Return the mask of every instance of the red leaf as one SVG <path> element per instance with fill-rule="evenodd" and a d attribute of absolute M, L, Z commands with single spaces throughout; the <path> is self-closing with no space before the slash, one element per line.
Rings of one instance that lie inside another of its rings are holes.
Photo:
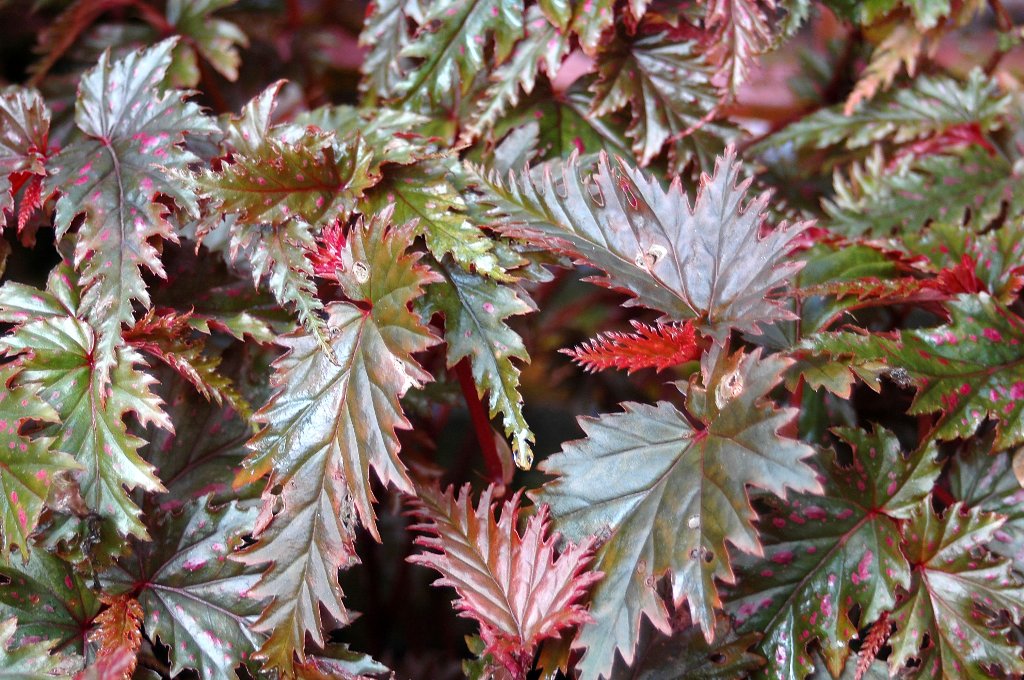
<path fill-rule="evenodd" d="M 908 145 L 901 149 L 891 160 L 888 165 L 889 169 L 895 169 L 904 157 L 909 156 L 921 157 L 937 154 L 946 153 L 956 148 L 973 145 L 978 145 L 985 149 L 991 156 L 995 156 L 997 152 L 988 140 L 977 122 L 955 125 L 942 132 Z"/>
<path fill-rule="evenodd" d="M 339 269 L 345 271 L 342 257 L 346 244 L 346 236 L 339 220 L 324 228 L 321 238 L 321 242 L 316 251 L 308 253 L 307 256 L 313 264 L 315 275 L 319 277 L 337 282 Z"/>
<path fill-rule="evenodd" d="M 947 294 L 954 295 L 965 293 L 973 294 L 987 291 L 986 286 L 976 275 L 976 263 L 972 256 L 966 253 L 962 255 L 960 263 L 953 267 L 941 270 L 934 281 L 929 282 L 929 286 Z"/>
<path fill-rule="evenodd" d="M 91 640 L 99 644 L 97 655 L 97 666 L 108 658 L 121 674 L 116 673 L 106 676 L 112 680 L 119 678 L 130 679 L 136 664 L 135 656 L 141 644 L 141 626 L 143 611 L 138 601 L 126 594 L 103 600 L 109 606 L 95 618 L 96 627 L 90 635 Z M 131 658 L 130 662 L 123 661 L 126 656 Z"/>
<path fill-rule="evenodd" d="M 659 372 L 666 368 L 699 358 L 703 350 L 692 323 L 688 321 L 682 325 L 659 324 L 653 327 L 636 321 L 630 321 L 637 333 L 609 332 L 575 349 L 561 351 L 589 372 L 595 372 L 609 368 L 625 369 L 629 373 L 646 368 L 654 368 Z"/>
<path fill-rule="evenodd" d="M 461 615 L 479 621 L 486 654 L 490 654 L 518 680 L 526 677 L 539 641 L 559 636 L 562 630 L 589 621 L 590 617 L 580 600 L 592 584 L 601 578 L 601 573 L 585 571 L 593 555 L 594 539 L 589 539 L 578 545 L 566 543 L 560 553 L 555 552 L 560 536 L 548 533 L 550 518 L 547 505 L 542 505 L 537 513 L 529 518 L 521 534 L 516 528 L 520 509 L 521 491 L 504 504 L 496 522 L 492 513 L 493 484 L 485 490 L 476 509 L 470 505 L 470 488 L 467 484 L 456 498 L 452 487 L 442 494 L 436 487 L 419 488 L 412 515 L 424 521 L 413 528 L 432 535 L 418 537 L 417 544 L 433 551 L 411 556 L 408 561 L 438 570 L 443 576 L 433 584 L 454 587 L 460 596 L 454 605 Z"/>

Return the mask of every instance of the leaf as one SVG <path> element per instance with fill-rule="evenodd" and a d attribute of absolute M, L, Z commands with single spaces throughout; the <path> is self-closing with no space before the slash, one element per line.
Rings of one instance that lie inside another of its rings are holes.
<path fill-rule="evenodd" d="M 257 649 L 263 637 L 250 629 L 262 606 L 259 598 L 248 596 L 259 577 L 258 572 L 230 559 L 257 517 L 257 509 L 232 502 L 217 508 L 208 507 L 208 497 L 186 502 L 180 511 L 166 513 L 151 525 L 154 542 L 134 545 L 136 556 L 119 562 L 115 569 L 104 574 L 104 583 L 114 591 L 137 592 L 138 617 L 145 626 L 147 635 L 170 648 L 171 674 L 176 675 L 188 669 L 195 669 L 203 680 L 227 677 Z"/>
<path fill-rule="evenodd" d="M 1001 666 L 1006 673 L 1017 674 L 1024 672 L 1020 646 L 1007 641 L 1008 626 L 992 616 L 1005 610 L 1015 623 L 1021 620 L 1021 603 L 1024 591 L 1011 575 L 1009 561 L 984 555 L 978 546 L 988 542 L 1004 521 L 1000 516 L 964 507 L 961 502 L 950 506 L 942 517 L 936 516 L 927 499 L 917 507 L 903 530 L 903 551 L 914 568 L 908 594 L 892 617 L 896 624 L 896 631 L 890 639 L 892 653 L 889 659 L 890 670 L 897 671 L 914 658 L 920 658 L 920 669 L 932 678 L 989 678 L 984 666 Z M 923 647 L 926 635 L 930 643 Z"/>
<path fill-rule="evenodd" d="M 669 31 L 654 34 L 642 29 L 634 38 L 621 35 L 601 48 L 597 57 L 598 78 L 590 89 L 594 94 L 592 114 L 602 116 L 628 107 L 631 113 L 631 123 L 626 133 L 633 141 L 632 149 L 642 167 L 647 165 L 669 140 L 685 137 L 709 121 L 721 99 L 711 83 L 712 69 L 694 41 L 681 40 Z"/>
<path fill-rule="evenodd" d="M 420 26 L 425 23 L 423 6 L 421 0 L 375 0 L 365 22 L 358 42 L 366 51 L 360 69 L 362 76 L 359 88 L 368 103 L 390 99 L 400 94 L 404 75 L 400 55 L 409 45 L 414 35 L 409 25 L 411 20 Z"/>
<path fill-rule="evenodd" d="M 715 609 L 722 607 L 715 580 L 734 580 L 725 541 L 744 553 L 762 552 L 745 486 L 751 484 L 783 496 L 787 487 L 796 491 L 821 492 L 812 468 L 800 461 L 814 451 L 803 443 L 779 436 L 778 430 L 795 417 L 796 409 L 776 409 L 763 398 L 778 383 L 789 362 L 776 356 L 762 357 L 759 350 L 751 354 L 714 352 L 703 359 L 703 387 L 691 382 L 687 398 L 688 416 L 666 401 L 653 406 L 627 402 L 623 412 L 580 421 L 588 438 L 563 445 L 563 451 L 545 460 L 540 469 L 558 478 L 543 487 L 537 499 L 550 504 L 557 528 L 573 541 L 597 533 L 611 535 L 599 550 L 594 569 L 606 573 L 593 592 L 591 610 L 595 623 L 583 627 L 576 644 L 589 649 L 578 666 L 586 678 L 609 677 L 616 649 L 628 666 L 632 665 L 642 614 L 663 632 L 670 632 L 665 606 L 654 587 L 664 574 L 671 575 L 673 604 L 678 608 L 686 600 L 692 617 L 710 641 L 714 633 Z"/>
<path fill-rule="evenodd" d="M 667 637 L 654 632 L 647 641 L 642 637 L 636 661 L 630 669 L 625 669 L 620 662 L 616 665 L 617 676 L 634 680 L 733 680 L 737 678 L 746 677 L 764 665 L 764 659 L 748 650 L 757 643 L 759 636 L 756 632 L 737 637 L 724 615 L 716 620 L 715 641 L 709 644 L 698 626 L 690 625 L 682 626 L 674 620 L 672 634 Z"/>
<path fill-rule="evenodd" d="M 428 287 L 424 305 L 427 318 L 440 311 L 445 318 L 446 363 L 451 369 L 462 360 L 469 358 L 474 382 L 480 397 L 487 393 L 491 418 L 501 413 L 504 422 L 506 436 L 511 436 L 514 459 L 521 468 L 528 469 L 533 461 L 532 446 L 535 438 L 523 414 L 523 399 L 519 391 L 520 369 L 512 360 L 529 361 L 529 356 L 520 336 L 505 323 L 508 317 L 533 312 L 532 301 L 514 288 L 452 266 L 442 262 L 437 270 L 444 276 L 444 281 Z"/>
<path fill-rule="evenodd" d="M 96 664 L 102 663 L 106 658 L 116 658 L 124 654 L 135 656 L 142 642 L 142 633 L 141 629 L 143 612 L 139 602 L 129 595 L 120 595 L 108 599 L 105 603 L 108 607 L 95 618 L 95 627 L 90 633 L 90 640 L 99 646 Z M 130 680 L 136 665 L 134 658 L 120 673 L 109 675 L 110 679 Z"/>
<path fill-rule="evenodd" d="M 16 563 L 10 566 L 0 566 L 0 574 L 7 583 L 0 587 L 0 617 L 18 617 L 19 623 L 15 640 L 19 644 L 32 640 L 50 640 L 54 647 L 84 653 L 86 634 L 101 606 L 100 601 L 81 575 L 76 574 L 73 566 L 45 550 L 33 550 L 27 564 Z"/>
<path fill-rule="evenodd" d="M 245 106 L 241 115 L 229 122 L 229 138 L 232 144 L 227 161 L 217 170 L 209 168 L 189 176 L 190 182 L 212 203 L 211 210 L 238 215 L 238 227 L 264 225 L 281 226 L 298 220 L 310 226 L 319 227 L 347 217 L 364 190 L 377 180 L 367 174 L 371 154 L 360 138 L 338 140 L 334 134 L 316 129 L 307 129 L 297 133 L 289 128 L 273 128 L 270 117 L 276 105 L 276 98 L 282 84 L 279 80 Z"/>
<path fill-rule="evenodd" d="M 0 140 L 0 232 L 6 224 L 6 213 L 14 208 L 14 194 L 18 188 L 12 180 L 34 182 L 36 186 L 47 171 L 45 166 L 48 147 L 50 116 L 47 106 L 37 91 L 28 89 L 11 87 L 0 91 L 0 128 L 4 133 Z M 19 216 L 19 229 L 25 225 Z"/>
<path fill-rule="evenodd" d="M 893 432 L 877 428 L 870 432 L 845 427 L 836 432 L 853 450 L 851 465 L 842 465 L 831 456 L 823 470 L 825 491 L 821 496 L 796 495 L 784 502 L 772 502 L 758 522 L 766 554 L 760 559 L 741 557 L 738 583 L 727 598 L 739 632 L 764 632 L 759 651 L 768 659 L 767 678 L 805 678 L 814 670 L 810 648 L 817 642 L 830 675 L 837 677 L 850 656 L 849 644 L 858 631 L 895 607 L 897 587 L 909 587 L 911 566 L 900 551 L 900 523 L 930 492 L 941 470 L 934 445 L 924 446 L 905 457 Z M 859 619 L 850 613 L 857 606 Z"/>
<path fill-rule="evenodd" d="M 471 508 L 471 486 L 465 485 L 457 497 L 450 486 L 444 494 L 434 488 L 420 488 L 412 513 L 421 523 L 413 527 L 428 535 L 417 537 L 416 543 L 427 550 L 407 558 L 411 562 L 437 570 L 442 575 L 433 585 L 454 587 L 459 596 L 454 606 L 461 615 L 478 621 L 486 652 L 516 677 L 531 667 L 535 649 L 542 640 L 558 636 L 562 631 L 590 620 L 581 601 L 589 587 L 602 575 L 587 570 L 595 542 L 590 539 L 575 545 L 566 543 L 556 552 L 557 535 L 548 535 L 550 517 L 545 506 L 528 519 L 522 532 L 516 530 L 521 492 L 502 505 L 498 518 L 494 519 L 492 497 L 496 486 L 491 485 L 482 494 L 477 508 Z"/>
<path fill-rule="evenodd" d="M 777 147 L 792 144 L 798 148 L 823 149 L 840 144 L 847 149 L 859 149 L 881 141 L 901 144 L 941 133 L 960 125 L 977 124 L 981 130 L 990 131 L 1003 127 L 1011 102 L 980 69 L 973 69 L 964 82 L 945 76 L 922 75 L 904 87 L 889 92 L 861 105 L 847 115 L 839 105 L 820 109 L 768 137 L 758 148 Z"/>
<path fill-rule="evenodd" d="M 808 342 L 816 348 L 837 355 L 850 355 L 863 359 L 883 359 L 894 369 L 901 369 L 918 389 L 908 413 L 915 415 L 941 412 L 943 416 L 932 433 L 939 441 L 972 436 L 984 419 L 989 418 L 997 424 L 996 447 L 1005 448 L 1024 441 L 1024 320 L 985 293 L 975 295 L 962 295 L 947 304 L 952 318 L 947 326 L 905 331 L 893 338 L 853 333 L 824 334 Z"/>
<path fill-rule="evenodd" d="M 38 390 L 40 395 L 57 413 L 60 423 L 46 430 L 59 450 L 72 453 L 81 470 L 75 474 L 85 504 L 93 512 L 110 520 L 120 533 L 145 539 L 149 537 L 139 518 L 140 512 L 126 491 L 137 488 L 158 492 L 164 490 L 152 466 L 138 454 L 144 441 L 128 432 L 124 418 L 130 412 L 139 423 L 173 430 L 173 425 L 161 408 L 161 401 L 150 391 L 154 379 L 137 369 L 143 359 L 133 348 L 116 348 L 108 385 L 102 383 L 98 361 L 93 362 L 97 342 L 91 326 L 72 316 L 55 316 L 25 323 L 6 339 L 4 350 L 9 356 L 21 354 L 21 369 L 17 383 Z"/>
<path fill-rule="evenodd" d="M 161 240 L 177 241 L 166 205 L 153 199 L 164 195 L 193 217 L 199 211 L 194 194 L 168 176 L 166 169 L 178 169 L 198 159 L 183 147 L 185 136 L 217 132 L 217 127 L 196 104 L 182 101 L 190 93 L 161 91 L 160 86 L 170 64 L 174 40 L 166 40 L 148 49 L 134 52 L 112 64 L 109 53 L 103 54 L 98 65 L 83 74 L 75 107 L 75 122 L 84 136 L 61 150 L 52 160 L 43 193 L 58 192 L 55 221 L 58 238 L 64 239 L 77 216 L 85 214 L 75 242 L 74 265 L 81 272 L 82 310 L 97 332 L 96 360 L 99 383 L 106 384 L 116 361 L 115 348 L 121 344 L 121 324 L 133 320 L 133 301 L 149 306 L 149 296 L 142 273 L 143 268 L 158 276 L 164 277 L 158 246 Z"/>
<path fill-rule="evenodd" d="M 306 662 L 296 665 L 296 677 L 302 680 L 370 680 L 374 678 L 389 678 L 394 677 L 388 668 L 365 654 L 351 651 L 346 644 L 329 644 L 321 655 L 308 655 Z"/>
<path fill-rule="evenodd" d="M 851 114 L 861 102 L 871 100 L 880 89 L 887 89 L 892 83 L 897 74 L 905 67 L 909 75 L 915 75 L 918 60 L 925 47 L 928 36 L 911 24 L 904 22 L 895 22 L 882 30 L 881 38 L 871 55 L 870 60 L 846 101 L 843 112 Z"/>
<path fill-rule="evenodd" d="M 251 409 L 240 394 L 233 387 L 231 381 L 217 371 L 221 359 L 204 354 L 204 344 L 192 338 L 191 314 L 179 314 L 172 311 L 157 316 L 155 310 L 151 310 L 124 335 L 128 344 L 161 360 L 186 380 L 204 397 L 219 404 L 226 403 L 245 417 L 251 416 Z"/>
<path fill-rule="evenodd" d="M 750 179 L 737 184 L 739 165 L 732 150 L 719 160 L 713 177 L 704 176 L 692 208 L 678 178 L 666 193 L 655 180 L 621 162 L 614 168 L 602 154 L 591 187 L 583 181 L 575 155 L 563 165 L 558 183 L 547 166 L 540 180 L 527 173 L 511 177 L 507 189 L 496 176 L 484 177 L 474 173 L 486 191 L 485 200 L 495 206 L 490 214 L 504 233 L 556 249 L 604 271 L 607 277 L 593 277 L 593 281 L 636 297 L 626 305 L 641 305 L 663 312 L 669 320 L 695 319 L 697 331 L 721 341 L 732 328 L 752 332 L 757 326 L 793 316 L 780 303 L 766 298 L 801 267 L 800 263 L 783 261 L 792 241 L 810 225 L 802 223 L 787 228 L 785 223 L 763 237 L 759 236 L 768 200 L 766 193 L 742 204 Z"/>
<path fill-rule="evenodd" d="M 517 104 L 520 98 L 520 89 L 528 96 L 534 89 L 537 76 L 542 66 L 550 80 L 555 77 L 570 48 L 568 36 L 546 20 L 540 7 L 533 6 L 528 9 L 525 17 L 526 37 L 518 43 L 510 59 L 493 71 L 490 77 L 491 83 L 480 98 L 480 103 L 470 117 L 460 139 L 465 142 L 471 142 L 493 128 L 509 107 Z"/>
<path fill-rule="evenodd" d="M 950 459 L 948 479 L 951 493 L 970 507 L 1004 516 L 1005 522 L 985 545 L 986 549 L 997 555 L 1011 560 L 1013 568 L 1019 578 L 1024 572 L 1024 508 L 1020 502 L 1024 493 L 1013 472 L 1013 459 L 1009 452 L 991 452 L 992 435 L 972 439 L 972 445 L 967 446 Z"/>
<path fill-rule="evenodd" d="M 254 450 L 237 482 L 251 481 L 271 471 L 264 496 L 265 513 L 254 533 L 260 540 L 238 558 L 249 564 L 272 563 L 251 595 L 274 598 L 254 628 L 272 634 L 262 650 L 276 667 L 291 666 L 293 651 L 304 661 L 304 637 L 308 631 L 317 645 L 322 645 L 320 606 L 339 623 L 348 620 L 336 579 L 337 570 L 356 561 L 352 544 L 356 514 L 374 537 L 378 538 L 369 475 L 371 466 L 381 481 L 407 491 L 413 487 L 398 456 L 396 429 L 409 428 L 398 400 L 411 387 L 431 379 L 411 356 L 438 341 L 409 306 L 436 277 L 416 262 L 419 256 L 404 254 L 411 240 L 411 227 L 390 227 L 388 212 L 351 230 L 340 284 L 347 298 L 364 303 L 369 309 L 340 301 L 327 306 L 332 339 L 339 363 L 331 363 L 309 335 L 297 332 L 280 341 L 289 351 L 277 363 L 273 383 L 278 391 L 254 418 L 264 427 L 249 444 Z M 273 506 L 281 508 L 266 527 Z"/>
<path fill-rule="evenodd" d="M 11 641 L 17 627 L 17 620 L 13 618 L 0 622 L 0 678 L 8 678 L 12 680 L 45 680 L 53 677 L 53 673 L 61 659 L 50 654 L 53 644 L 45 641 L 13 646 Z"/>
<path fill-rule="evenodd" d="M 241 58 L 237 47 L 248 47 L 248 39 L 240 27 L 232 22 L 210 16 L 216 11 L 235 4 L 238 0 L 168 0 L 166 11 L 167 21 L 182 35 L 189 39 L 178 48 L 185 48 L 203 58 L 221 75 L 229 81 L 237 80 Z M 198 83 L 198 67 L 195 63 L 196 56 L 191 56 L 192 69 L 196 71 L 196 77 L 193 86 Z"/>
<path fill-rule="evenodd" d="M 4 562 L 10 561 L 11 548 L 17 548 L 26 562 L 31 548 L 29 537 L 34 531 L 47 498 L 53 477 L 78 467 L 71 457 L 62 453 L 50 451 L 53 442 L 52 438 L 26 435 L 22 433 L 30 423 L 46 424 L 58 422 L 58 413 L 38 396 L 38 387 L 17 385 L 18 369 L 17 363 L 0 366 L 0 454 L 0 492 L 4 501 L 0 504 L 0 525 L 2 532 L 0 555 Z"/>
<path fill-rule="evenodd" d="M 422 59 L 401 82 L 399 102 L 408 107 L 421 108 L 427 103 L 448 102 L 453 95 L 466 93 L 476 74 L 485 67 L 485 47 L 490 44 L 489 36 L 493 35 L 494 47 L 493 56 L 495 64 L 501 64 L 510 54 L 514 43 L 524 34 L 524 12 L 522 0 L 439 0 L 428 4 L 422 24 L 414 38 L 399 54 L 399 59 Z"/>
<path fill-rule="evenodd" d="M 381 183 L 368 192 L 362 208 L 364 214 L 373 215 L 392 205 L 394 221 L 399 224 L 417 219 L 417 231 L 423 233 L 428 250 L 440 261 L 449 253 L 462 268 L 497 278 L 506 278 L 493 252 L 494 243 L 482 229 L 467 219 L 465 201 L 449 180 L 451 172 L 443 163 L 428 161 L 390 171 L 385 176 Z"/>
<path fill-rule="evenodd" d="M 637 321 L 630 321 L 636 333 L 609 332 L 603 334 L 573 350 L 561 350 L 587 371 L 592 373 L 609 368 L 625 369 L 629 374 L 645 368 L 654 368 L 658 371 L 699 358 L 702 352 L 692 323 L 688 322 L 680 326 L 664 324 L 649 326 Z"/>
<path fill-rule="evenodd" d="M 575 6 L 570 27 L 573 32 L 577 34 L 581 47 L 585 53 L 591 56 L 595 55 L 601 42 L 602 36 L 613 24 L 614 18 L 614 2 L 610 0 L 585 0 L 581 3 L 573 3 Z"/>
<path fill-rule="evenodd" d="M 759 55 L 767 51 L 772 46 L 773 35 L 761 4 L 773 7 L 775 0 L 709 0 L 705 12 L 705 29 L 711 33 L 711 46 L 708 52 L 709 59 L 718 66 L 712 81 L 716 86 L 735 93 L 746 80 Z"/>
<path fill-rule="evenodd" d="M 889 166 L 878 152 L 867 159 L 864 165 L 854 165 L 847 179 L 838 173 L 834 176 L 836 196 L 824 204 L 834 231 L 849 235 L 865 234 L 887 236 L 892 232 L 903 233 L 912 232 L 931 221 L 951 221 L 957 224 L 967 224 L 974 232 L 981 232 L 1006 209 L 1008 219 L 1015 220 L 1024 212 L 1024 196 L 1017 190 L 1020 170 L 1001 156 L 993 155 L 975 144 L 960 151 L 918 158 L 906 157 Z"/>

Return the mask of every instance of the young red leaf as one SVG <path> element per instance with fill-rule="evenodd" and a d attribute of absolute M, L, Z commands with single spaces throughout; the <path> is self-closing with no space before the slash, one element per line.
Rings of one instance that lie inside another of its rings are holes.
<path fill-rule="evenodd" d="M 13 208 L 13 194 L 25 184 L 25 191 L 18 212 L 19 233 L 31 214 L 39 207 L 41 195 L 41 179 L 46 176 L 45 162 L 48 149 L 50 114 L 41 96 L 34 90 L 11 88 L 0 92 L 0 130 L 4 131 L 0 138 L 0 232 L 6 224 L 6 213 Z"/>
<path fill-rule="evenodd" d="M 126 653 L 134 655 L 138 650 L 142 641 L 142 608 L 137 600 L 127 594 L 112 597 L 105 600 L 107 608 L 98 615 L 94 622 L 95 627 L 90 636 L 91 641 L 98 645 L 97 663 L 106 657 L 117 657 Z M 130 680 L 136 664 L 134 660 L 118 675 L 111 676 L 108 680 Z"/>
<path fill-rule="evenodd" d="M 581 600 L 591 585 L 601 578 L 601 574 L 586 570 L 593 556 L 594 539 L 587 539 L 576 545 L 568 542 L 557 552 L 558 534 L 549 535 L 550 515 L 546 505 L 528 519 L 522 533 L 517 528 L 520 511 L 521 491 L 506 501 L 495 520 L 492 504 L 493 484 L 484 491 L 476 509 L 471 506 L 471 488 L 467 484 L 456 498 L 453 487 L 442 493 L 434 488 L 419 488 L 412 514 L 424 522 L 413 528 L 434 535 L 418 537 L 415 542 L 429 551 L 408 558 L 411 562 L 435 569 L 443 576 L 433 584 L 454 587 L 460 596 L 455 605 L 461 615 L 478 621 L 486 649 L 517 680 L 525 679 L 539 642 L 556 636 L 563 630 L 590 620 Z"/>
<path fill-rule="evenodd" d="M 637 321 L 630 321 L 637 333 L 608 332 L 573 350 L 561 350 L 587 371 L 592 373 L 609 368 L 625 369 L 629 374 L 645 368 L 654 368 L 659 372 L 669 367 L 685 363 L 700 357 L 702 349 L 692 322 L 688 321 L 682 325 L 664 324 L 650 326 Z"/>

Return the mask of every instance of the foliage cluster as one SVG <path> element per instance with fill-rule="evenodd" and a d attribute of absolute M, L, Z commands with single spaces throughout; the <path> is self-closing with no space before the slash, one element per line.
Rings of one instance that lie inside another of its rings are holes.
<path fill-rule="evenodd" d="M 1024 671 L 1024 92 L 1014 3 L 976 0 L 375 0 L 372 4 L 270 0 L 43 0 L 0 4 L 5 37 L 0 117 L 0 678 L 167 678 L 742 678 L 1019 678 Z"/>

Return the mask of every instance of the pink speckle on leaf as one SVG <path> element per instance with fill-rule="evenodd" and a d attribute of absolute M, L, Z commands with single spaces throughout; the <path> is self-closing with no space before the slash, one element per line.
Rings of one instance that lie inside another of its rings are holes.
<path fill-rule="evenodd" d="M 985 328 L 983 331 L 983 335 L 988 339 L 994 342 L 998 342 L 1002 341 L 1002 337 L 1001 333 L 997 330 L 992 328 Z"/>
<path fill-rule="evenodd" d="M 856 585 L 867 581 L 869 577 L 869 571 L 870 567 L 873 562 L 873 552 L 870 550 L 866 550 L 859 563 L 856 570 L 851 576 L 851 581 Z"/>

